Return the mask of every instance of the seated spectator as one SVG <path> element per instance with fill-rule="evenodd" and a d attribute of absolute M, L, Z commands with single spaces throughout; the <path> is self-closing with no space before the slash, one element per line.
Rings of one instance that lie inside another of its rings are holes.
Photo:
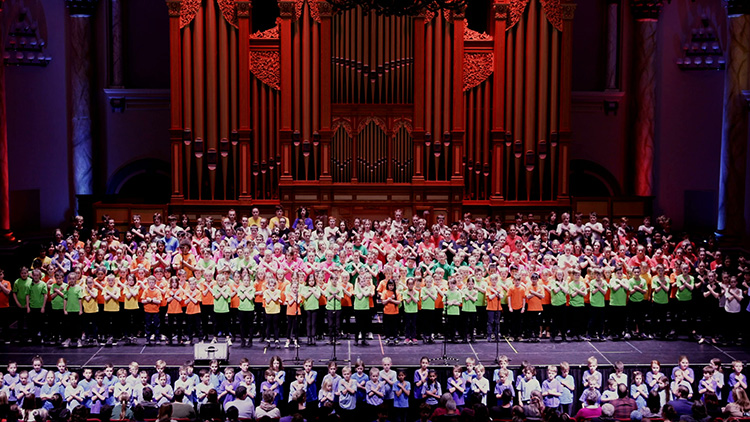
<path fill-rule="evenodd" d="M 704 396 L 704 402 L 706 407 L 707 413 L 711 418 L 720 418 L 722 413 L 722 409 L 720 405 L 718 397 L 715 393 L 707 392 Z"/>
<path fill-rule="evenodd" d="M 33 393 L 29 393 L 24 396 L 24 399 L 21 408 L 21 416 L 20 420 L 24 422 L 34 422 L 34 418 L 33 411 L 36 410 L 36 397 Z"/>
<path fill-rule="evenodd" d="M 646 402 L 646 406 L 638 410 L 644 418 L 658 418 L 661 416 L 660 411 L 660 399 L 658 391 L 652 390 L 649 394 Z"/>
<path fill-rule="evenodd" d="M 665 422 L 675 422 L 679 421 L 679 416 L 676 412 L 673 406 L 669 403 L 667 403 L 662 407 L 661 414 Z"/>
<path fill-rule="evenodd" d="M 509 420 L 512 416 L 513 396 L 510 389 L 505 389 L 501 395 L 500 401 L 498 406 L 493 406 L 490 410 L 490 416 L 494 419 L 498 419 Z"/>
<path fill-rule="evenodd" d="M 448 401 L 452 399 L 451 393 L 445 392 L 447 393 L 443 393 L 438 401 L 437 407 L 436 407 L 431 416 L 431 418 L 433 421 L 438 417 L 446 413 L 446 406 Z"/>
<path fill-rule="evenodd" d="M 614 407 L 614 419 L 629 419 L 632 412 L 637 409 L 637 405 L 634 399 L 632 399 L 629 395 L 628 387 L 624 384 L 618 384 L 617 391 L 618 398 L 612 401 L 611 403 Z"/>
<path fill-rule="evenodd" d="M 281 418 L 280 422 L 291 422 L 296 414 L 297 415 L 304 416 L 306 413 L 306 393 L 304 389 L 298 389 L 292 396 L 291 400 L 288 405 L 288 412 L 290 415 Z"/>
<path fill-rule="evenodd" d="M 585 406 L 578 410 L 575 416 L 576 421 L 582 421 L 587 419 L 591 419 L 598 418 L 601 414 L 601 409 L 597 401 L 598 399 L 598 395 L 596 391 L 592 390 L 587 390 L 585 394 Z"/>
<path fill-rule="evenodd" d="M 680 422 L 708 422 L 711 418 L 708 416 L 705 404 L 700 400 L 695 400 L 692 405 L 692 412 L 688 415 L 684 415 L 680 417 Z"/>
<path fill-rule="evenodd" d="M 142 419 L 136 418 L 138 420 L 152 419 L 156 419 L 159 413 L 159 409 L 157 405 L 153 400 L 153 390 L 149 387 L 144 387 L 141 394 L 143 399 L 136 405 L 136 407 L 141 418 Z"/>
<path fill-rule="evenodd" d="M 744 388 L 738 386 L 733 389 L 733 395 L 734 401 L 740 408 L 744 416 L 750 415 L 750 400 Z"/>
<path fill-rule="evenodd" d="M 199 413 L 200 418 L 204 420 L 219 419 L 224 419 L 225 415 L 223 408 L 219 402 L 218 398 L 218 394 L 216 390 L 212 388 L 208 392 L 206 396 L 206 402 L 200 406 Z"/>
<path fill-rule="evenodd" d="M 688 389 L 684 385 L 680 385 L 677 390 L 677 397 L 673 400 L 667 403 L 671 405 L 678 416 L 678 418 L 684 415 L 688 415 L 692 413 L 692 404 L 687 398 L 689 393 Z"/>
<path fill-rule="evenodd" d="M 613 416 L 615 412 L 615 406 L 611 403 L 606 403 L 601 406 L 601 413 L 599 417 L 592 419 L 592 422 L 612 422 L 616 419 Z"/>
<path fill-rule="evenodd" d="M 732 418 L 739 418 L 743 416 L 743 413 L 739 405 L 735 402 L 729 403 L 724 407 L 722 415 L 723 419 Z"/>
<path fill-rule="evenodd" d="M 432 422 L 438 422 L 457 421 L 461 412 L 457 408 L 455 401 L 453 399 L 449 399 L 445 405 L 445 412 L 441 415 L 437 417 L 432 417 Z"/>
<path fill-rule="evenodd" d="M 276 419 L 280 418 L 280 411 L 274 404 L 275 392 L 271 390 L 267 390 L 263 392 L 262 399 L 261 403 L 255 411 L 255 415 L 257 419 L 259 419 L 265 416 Z"/>
<path fill-rule="evenodd" d="M 543 412 L 545 407 L 543 401 L 540 391 L 536 390 L 531 392 L 530 400 L 528 404 L 524 406 L 524 414 L 527 421 L 541 421 Z"/>
<path fill-rule="evenodd" d="M 116 404 L 112 410 L 111 415 L 111 419 L 122 420 L 131 420 L 135 417 L 133 411 L 130 406 L 130 397 L 126 392 L 120 395 L 118 404 Z"/>
<path fill-rule="evenodd" d="M 172 418 L 172 403 L 163 403 L 159 408 L 158 419 L 157 417 L 157 422 L 176 422 Z"/>
<path fill-rule="evenodd" d="M 48 412 L 50 422 L 67 422 L 70 414 L 64 401 L 62 397 L 59 393 L 54 393 L 51 400 L 52 408 Z"/>
<path fill-rule="evenodd" d="M 196 419 L 196 414 L 194 406 L 190 403 L 184 403 L 184 397 L 185 393 L 183 388 L 179 387 L 174 391 L 174 396 L 172 406 L 172 419 L 190 419 L 191 421 Z"/>
<path fill-rule="evenodd" d="M 235 400 L 225 403 L 225 410 L 227 410 L 231 407 L 235 407 L 239 413 L 239 418 L 244 419 L 253 419 L 255 416 L 255 407 L 252 400 L 247 395 L 247 389 L 244 385 L 237 388 L 236 393 Z"/>
<path fill-rule="evenodd" d="M 227 422 L 239 422 L 239 411 L 236 407 L 232 406 L 231 406 L 225 410 L 226 414 Z"/>

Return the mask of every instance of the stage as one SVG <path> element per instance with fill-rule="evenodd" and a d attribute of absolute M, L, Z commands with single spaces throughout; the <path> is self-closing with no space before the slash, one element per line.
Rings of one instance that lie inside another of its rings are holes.
<path fill-rule="evenodd" d="M 538 343 L 511 342 L 503 340 L 496 344 L 478 340 L 475 344 L 447 344 L 447 356 L 458 358 L 461 363 L 469 356 L 475 357 L 478 361 L 491 366 L 497 354 L 509 356 L 511 367 L 519 366 L 524 359 L 537 366 L 569 362 L 572 367 L 585 364 L 589 356 L 597 356 L 600 366 L 604 367 L 618 360 L 628 365 L 648 365 L 652 359 L 661 360 L 663 367 L 670 367 L 677 362 L 678 356 L 684 354 L 688 356 L 692 365 L 706 364 L 712 358 L 718 357 L 726 364 L 734 360 L 750 361 L 750 352 L 747 347 L 736 345 L 719 346 L 685 341 L 660 341 L 656 340 L 552 343 L 545 339 Z M 52 367 L 58 358 L 65 357 L 69 367 L 74 369 L 82 366 L 98 368 L 110 363 L 121 368 L 134 360 L 139 362 L 143 368 L 151 368 L 158 359 L 164 359 L 169 366 L 178 366 L 194 358 L 192 346 L 144 345 L 144 340 L 140 338 L 137 345 L 127 345 L 72 348 L 33 345 L 0 345 L 0 362 L 15 360 L 22 366 L 30 366 L 31 357 L 38 354 L 43 357 L 46 366 Z M 431 357 L 433 366 L 453 365 L 455 361 L 445 361 L 439 358 L 443 355 L 443 345 L 440 341 L 433 344 L 387 346 L 377 336 L 365 347 L 355 345 L 353 340 L 344 340 L 335 348 L 338 361 L 362 359 L 366 365 L 380 364 L 382 356 L 391 356 L 395 367 L 408 366 L 417 366 L 420 356 Z M 252 348 L 242 348 L 235 342 L 229 349 L 228 363 L 237 366 L 241 358 L 247 357 L 252 367 L 266 367 L 272 355 L 280 355 L 287 366 L 301 366 L 301 362 L 294 364 L 295 351 L 293 347 L 286 349 L 282 340 L 280 349 L 268 349 L 256 342 Z M 333 347 L 318 341 L 318 346 L 302 346 L 299 351 L 299 359 L 313 358 L 321 366 L 333 356 Z M 199 362 L 198 366 L 207 364 Z"/>

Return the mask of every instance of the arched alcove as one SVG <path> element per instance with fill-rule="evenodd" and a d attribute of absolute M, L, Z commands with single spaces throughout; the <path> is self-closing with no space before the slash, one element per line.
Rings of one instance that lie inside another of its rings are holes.
<path fill-rule="evenodd" d="M 117 170 L 110 178 L 107 184 L 106 195 L 117 195 L 121 198 L 136 199 L 148 203 L 165 203 L 169 201 L 170 195 L 170 168 L 169 163 L 156 159 L 141 159 L 129 163 Z"/>
<path fill-rule="evenodd" d="M 579 197 L 594 197 L 617 196 L 622 195 L 622 189 L 616 178 L 604 167 L 592 161 L 579 159 L 580 160 L 571 160 L 571 172 L 570 177 L 571 195 Z"/>

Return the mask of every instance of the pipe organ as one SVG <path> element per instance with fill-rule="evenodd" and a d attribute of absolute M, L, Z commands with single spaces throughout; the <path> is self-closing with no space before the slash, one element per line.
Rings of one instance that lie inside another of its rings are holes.
<path fill-rule="evenodd" d="M 209 203 L 306 205 L 344 215 L 368 208 L 405 206 L 417 210 L 442 209 L 456 218 L 465 207 L 500 206 L 557 206 L 567 204 L 570 131 L 572 17 L 576 5 L 570 0 L 495 0 L 485 11 L 490 18 L 485 33 L 471 29 L 463 13 L 425 11 L 415 16 L 382 16 L 359 9 L 336 10 L 324 0 L 279 0 L 275 27 L 254 32 L 251 0 L 167 0 L 170 15 L 172 204 L 198 207 Z"/>

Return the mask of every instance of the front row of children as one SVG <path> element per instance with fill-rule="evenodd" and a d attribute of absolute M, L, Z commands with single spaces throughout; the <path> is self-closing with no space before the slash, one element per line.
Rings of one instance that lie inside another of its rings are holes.
<path fill-rule="evenodd" d="M 596 358 L 590 357 L 587 362 L 588 368 L 582 375 L 581 389 L 576 390 L 576 381 L 570 373 L 570 365 L 566 362 L 546 368 L 546 377 L 540 385 L 535 367 L 524 362 L 517 379 L 508 367 L 508 357 L 501 356 L 492 377 L 493 387 L 486 375 L 484 366 L 467 357 L 465 367 L 455 366 L 450 377 L 443 383 L 439 382 L 437 372 L 429 367 L 429 358 L 422 357 L 410 383 L 404 370 L 394 371 L 390 357 L 382 358 L 382 370 L 372 366 L 368 374 L 361 359 L 343 368 L 339 376 L 336 362 L 330 362 L 318 390 L 318 374 L 313 368 L 313 359 L 306 360 L 285 393 L 285 372 L 281 358 L 273 356 L 257 394 L 255 378 L 246 358 L 241 360 L 238 370 L 228 367 L 221 371 L 217 361 L 212 361 L 208 368 L 195 373 L 191 363 L 180 367 L 178 377 L 173 383 L 163 360 L 157 361 L 155 373 L 150 376 L 133 361 L 127 369 L 115 370 L 111 363 L 95 373 L 91 368 L 83 368 L 81 376 L 68 370 L 64 359 L 59 359 L 56 370 L 44 370 L 41 357 L 32 359 L 32 371 L 19 371 L 15 362 L 9 363 L 0 391 L 0 399 L 4 395 L 10 403 L 23 404 L 24 400 L 40 400 L 43 407 L 50 410 L 55 392 L 63 397 L 71 410 L 81 404 L 87 406 L 92 414 L 98 414 L 104 406 L 113 406 L 118 402 L 132 405 L 151 401 L 159 405 L 173 401 L 177 391 L 182 392 L 183 402 L 199 407 L 213 398 L 223 405 L 235 400 L 236 393 L 242 385 L 252 400 L 271 395 L 274 404 L 300 402 L 309 407 L 331 407 L 344 416 L 355 413 L 374 417 L 383 404 L 390 408 L 396 422 L 406 420 L 409 408 L 423 402 L 435 409 L 443 394 L 448 393 L 459 409 L 472 403 L 481 403 L 500 406 L 512 402 L 527 404 L 535 392 L 540 392 L 545 405 L 571 415 L 577 391 L 582 402 L 594 392 L 602 404 L 618 398 L 617 390 L 620 385 L 627 386 L 639 409 L 647 406 L 647 399 L 658 398 L 660 407 L 673 398 L 678 388 L 684 386 L 694 398 L 703 398 L 707 394 L 715 394 L 719 400 L 734 402 L 732 395 L 722 396 L 725 380 L 720 361 L 714 358 L 703 370 L 703 379 L 697 380 L 686 356 L 681 356 L 670 377 L 663 375 L 659 361 L 652 361 L 650 372 L 632 372 L 633 382 L 629 386 L 623 363 L 617 362 L 607 380 L 607 390 L 601 391 L 603 381 Z M 736 388 L 747 389 L 747 379 L 743 373 L 743 362 L 735 361 L 726 385 L 730 390 Z"/>

